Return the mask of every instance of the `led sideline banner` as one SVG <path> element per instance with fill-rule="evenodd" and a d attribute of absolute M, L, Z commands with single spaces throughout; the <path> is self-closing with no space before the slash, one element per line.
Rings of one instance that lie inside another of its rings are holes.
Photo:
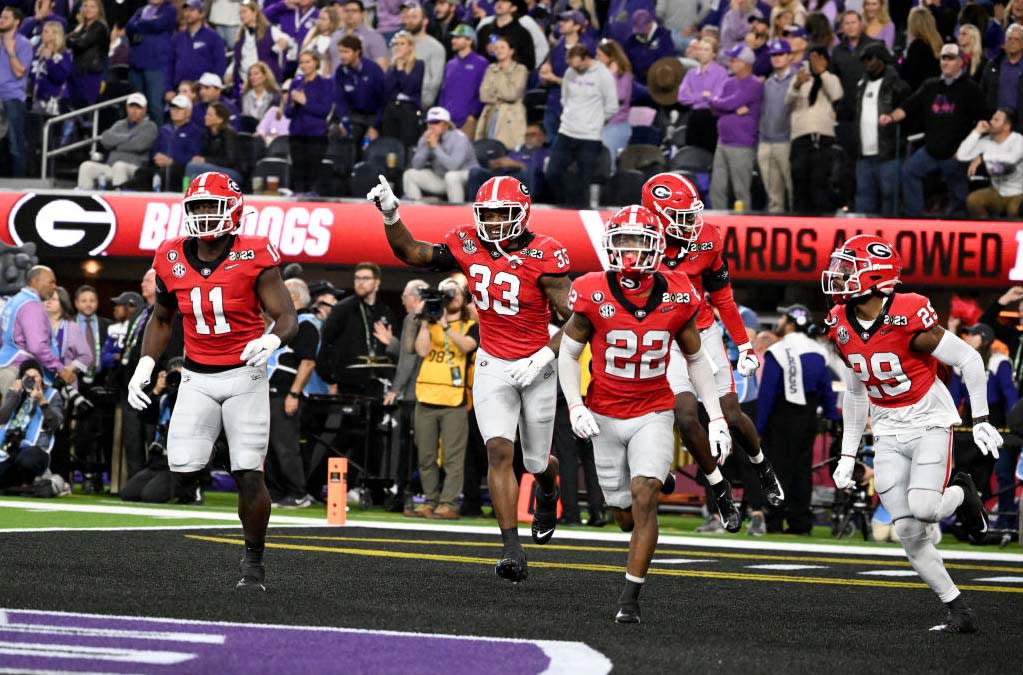
<path fill-rule="evenodd" d="M 998 288 L 1023 279 L 1023 223 L 975 221 L 942 221 L 737 215 L 706 213 L 705 220 L 718 226 L 724 233 L 723 255 L 737 281 L 816 282 L 835 245 L 858 232 L 876 233 L 894 243 L 902 255 L 905 281 L 909 284 Z M 10 243 L 36 242 L 41 260 L 59 257 L 82 258 L 93 256 L 149 257 L 163 239 L 179 235 L 183 218 L 179 195 L 40 191 L 36 192 L 0 192 L 0 238 Z M 379 213 L 367 202 L 303 202 L 274 198 L 248 197 L 242 231 L 269 237 L 288 261 L 342 265 L 369 260 L 385 266 L 400 266 L 387 244 Z M 600 237 L 608 212 L 534 208 L 530 228 L 555 237 L 568 248 L 575 273 L 601 269 Z M 439 241 L 452 226 L 469 222 L 472 213 L 467 206 L 404 205 L 401 209 L 403 219 L 416 237 L 426 241 Z"/>

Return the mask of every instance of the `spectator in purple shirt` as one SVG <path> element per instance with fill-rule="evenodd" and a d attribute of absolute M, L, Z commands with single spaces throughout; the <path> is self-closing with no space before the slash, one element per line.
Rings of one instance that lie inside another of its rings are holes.
<path fill-rule="evenodd" d="M 452 118 L 452 123 L 471 138 L 475 136 L 475 127 L 483 107 L 479 92 L 489 61 L 474 50 L 476 34 L 471 27 L 463 24 L 458 26 L 452 31 L 450 40 L 454 55 L 446 66 L 439 97 L 439 106 L 448 110 Z"/>
<path fill-rule="evenodd" d="M 419 141 L 419 114 L 423 79 L 425 74 L 425 63 L 415 58 L 415 42 L 411 34 L 406 31 L 398 31 L 392 40 L 393 56 L 391 66 L 386 77 L 386 103 L 378 122 L 367 131 L 367 136 L 374 141 L 380 135 L 399 138 L 406 147 L 414 146 Z"/>
<path fill-rule="evenodd" d="M 63 364 L 66 364 L 65 369 L 73 369 L 76 375 L 87 372 L 94 359 L 93 354 L 82 330 L 74 319 L 74 308 L 69 293 L 62 287 L 57 287 L 54 292 L 43 304 L 51 328 L 51 341 L 53 352 Z"/>
<path fill-rule="evenodd" d="M 63 25 L 55 20 L 44 25 L 39 46 L 32 64 L 31 73 L 31 89 L 33 93 L 33 112 L 49 116 L 60 114 L 61 99 L 66 97 L 67 82 L 71 74 L 73 65 L 71 52 L 66 49 Z"/>
<path fill-rule="evenodd" d="M 727 7 L 720 23 L 720 51 L 719 62 L 724 66 L 728 65 L 727 53 L 736 45 L 746 43 L 746 36 L 751 27 L 752 17 L 759 17 L 766 20 L 766 15 L 761 11 L 756 0 L 729 0 L 729 4 L 722 0 L 722 5 Z M 769 38 L 769 26 L 764 35 L 762 43 L 766 45 Z"/>
<path fill-rule="evenodd" d="M 670 32 L 656 21 L 652 11 L 639 10 L 632 16 L 632 34 L 622 43 L 626 54 L 634 69 L 636 82 L 645 85 L 646 81 L 646 74 L 652 64 L 664 56 L 673 56 L 675 51 Z"/>
<path fill-rule="evenodd" d="M 407 0 L 377 0 L 376 5 L 376 29 L 381 35 L 389 45 L 393 37 L 398 31 L 402 30 L 402 8 Z"/>
<path fill-rule="evenodd" d="M 620 45 L 612 39 L 605 39 L 598 44 L 596 52 L 597 60 L 609 69 L 615 80 L 619 107 L 617 112 L 605 125 L 602 135 L 603 143 L 608 149 L 610 153 L 612 173 L 614 170 L 618 154 L 628 145 L 631 135 L 631 126 L 628 121 L 633 84 L 632 65 Z"/>
<path fill-rule="evenodd" d="M 292 83 L 289 93 L 285 95 L 286 102 L 285 113 L 290 120 L 290 146 L 292 155 L 297 161 L 293 162 L 293 189 L 300 193 L 314 192 L 326 143 L 327 119 L 334 104 L 334 90 L 332 80 L 319 76 L 320 57 L 314 51 L 304 51 L 299 58 L 298 72 Z"/>
<path fill-rule="evenodd" d="M 220 77 L 214 73 L 206 72 L 198 79 L 199 93 L 199 98 L 193 107 L 192 120 L 201 126 L 206 118 L 207 108 L 215 103 L 220 103 L 228 109 L 231 126 L 237 130 L 240 123 L 237 106 L 231 101 L 223 96 L 224 84 Z"/>
<path fill-rule="evenodd" d="M 232 70 L 229 78 L 233 91 L 238 92 L 242 91 L 250 66 L 261 61 L 270 68 L 276 80 L 281 83 L 285 70 L 287 53 L 296 45 L 292 38 L 270 22 L 260 9 L 257 0 L 246 0 L 240 4 L 239 13 L 241 23 L 233 50 Z"/>
<path fill-rule="evenodd" d="M 678 102 L 690 108 L 686 131 L 686 145 L 694 145 L 703 148 L 713 153 L 717 145 L 716 119 L 710 109 L 710 100 L 719 95 L 728 76 L 727 70 L 716 61 L 716 42 L 711 38 L 701 38 L 693 43 L 692 51 L 699 65 L 687 71 L 680 86 Z"/>
<path fill-rule="evenodd" d="M 160 128 L 158 137 L 152 148 L 152 161 L 154 172 L 161 174 L 161 184 L 164 191 L 178 191 L 182 183 L 185 167 L 192 158 L 202 153 L 203 129 L 191 121 L 192 103 L 188 97 L 180 94 L 172 99 L 169 106 L 170 122 Z"/>
<path fill-rule="evenodd" d="M 763 94 L 763 83 L 752 74 L 756 56 L 751 49 L 744 44 L 734 46 L 730 53 L 732 76 L 724 84 L 720 95 L 710 99 L 711 110 L 718 116 L 718 144 L 714 156 L 710 194 L 713 208 L 726 210 L 732 208 L 733 201 L 741 201 L 747 208 L 751 203 L 751 182 L 756 155 L 757 135 L 760 108 Z"/>
<path fill-rule="evenodd" d="M 31 41 L 17 32 L 22 18 L 21 12 L 9 6 L 0 12 L 0 98 L 8 125 L 6 141 L 10 158 L 9 165 L 10 175 L 16 177 L 25 176 L 27 160 L 27 149 L 25 140 L 26 112 L 26 83 L 33 58 Z"/>
<path fill-rule="evenodd" d="M 30 17 L 25 18 L 19 29 L 20 33 L 31 40 L 34 46 L 38 46 L 41 38 L 44 25 L 48 22 L 53 21 L 59 22 L 66 33 L 67 21 L 63 16 L 54 12 L 53 0 L 35 0 L 34 15 Z"/>
<path fill-rule="evenodd" d="M 173 35 L 164 83 L 166 90 L 164 97 L 168 102 L 176 94 L 178 85 L 184 80 L 197 81 L 205 73 L 213 73 L 220 77 L 226 70 L 225 42 L 215 30 L 204 25 L 203 0 L 186 0 L 181 9 L 185 27 Z"/>
<path fill-rule="evenodd" d="M 279 0 L 275 2 L 267 2 L 263 8 L 263 12 L 270 23 L 279 27 L 292 41 L 295 46 L 299 45 L 308 31 L 314 27 L 319 11 L 315 5 L 315 0 Z M 297 62 L 297 54 L 291 52 L 285 65 L 284 76 L 289 77 L 294 73 Z"/>
<path fill-rule="evenodd" d="M 126 25 L 126 31 L 132 43 L 130 81 L 135 89 L 146 95 L 149 104 L 148 113 L 155 123 L 160 124 L 163 118 L 162 98 L 165 91 L 164 79 L 172 38 L 177 26 L 177 9 L 173 4 L 164 0 L 148 0 L 147 4 L 136 11 Z"/>
<path fill-rule="evenodd" d="M 541 124 L 533 123 L 527 127 L 524 144 L 505 155 L 491 158 L 486 163 L 486 167 L 470 168 L 465 190 L 466 195 L 476 195 L 480 187 L 492 177 L 501 175 L 514 177 L 527 186 L 535 201 L 539 202 L 543 176 L 544 163 L 549 153 L 545 145 L 545 133 Z"/>
<path fill-rule="evenodd" d="M 552 138 L 556 136 L 562 111 L 561 102 L 561 81 L 568 67 L 567 54 L 572 47 L 581 42 L 589 47 L 591 54 L 595 48 L 593 41 L 585 31 L 588 23 L 586 17 L 579 11 L 565 11 L 558 15 L 559 21 L 559 29 L 561 36 L 552 48 L 548 58 L 539 69 L 540 84 L 548 91 L 544 120 L 545 135 Z"/>
<path fill-rule="evenodd" d="M 83 0 L 79 14 L 80 20 L 78 24 L 66 37 L 66 43 L 73 53 L 74 63 L 74 70 L 70 83 L 70 97 L 75 108 L 93 104 L 97 101 L 106 65 L 110 40 L 110 32 L 104 17 L 104 6 L 97 0 Z"/>
<path fill-rule="evenodd" d="M 353 34 L 341 37 L 338 47 L 340 64 L 334 75 L 335 115 L 338 121 L 337 129 L 342 138 L 350 138 L 359 148 L 367 131 L 375 124 L 382 112 L 387 91 L 385 76 L 379 65 L 373 60 L 363 57 L 361 40 Z"/>

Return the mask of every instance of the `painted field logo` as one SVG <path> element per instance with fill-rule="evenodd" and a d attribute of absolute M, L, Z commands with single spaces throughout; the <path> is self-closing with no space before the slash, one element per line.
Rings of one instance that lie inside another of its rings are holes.
<path fill-rule="evenodd" d="M 39 258 L 44 259 L 48 256 L 92 256 L 104 251 L 113 239 L 116 232 L 116 220 L 112 209 L 101 197 L 81 195 L 45 195 L 28 193 L 11 210 L 8 225 L 13 240 L 18 246 L 28 242 L 36 242 Z"/>

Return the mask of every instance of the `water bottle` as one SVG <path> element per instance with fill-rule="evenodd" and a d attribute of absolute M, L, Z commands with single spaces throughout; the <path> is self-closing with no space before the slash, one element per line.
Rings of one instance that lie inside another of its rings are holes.
<path fill-rule="evenodd" d="M 106 175 L 102 174 L 98 177 L 98 190 L 106 190 L 107 186 L 107 179 Z"/>
<path fill-rule="evenodd" d="M 156 173 L 153 177 L 152 184 L 152 192 L 158 193 L 162 191 L 162 183 L 160 174 Z"/>

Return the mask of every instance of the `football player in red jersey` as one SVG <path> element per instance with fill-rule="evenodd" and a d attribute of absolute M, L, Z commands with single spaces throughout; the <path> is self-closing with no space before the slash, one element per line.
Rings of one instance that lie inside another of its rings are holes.
<path fill-rule="evenodd" d="M 186 355 L 180 388 L 168 431 L 167 452 L 170 469 L 189 478 L 206 466 L 221 428 L 225 431 L 230 451 L 231 469 L 239 490 L 239 515 L 246 539 L 238 589 L 264 590 L 263 550 L 271 503 L 262 473 L 269 432 L 269 389 L 265 365 L 271 354 L 297 333 L 297 315 L 278 269 L 279 253 L 266 238 L 237 234 L 243 210 L 243 197 L 236 183 L 225 174 L 208 171 L 193 179 L 183 199 L 184 229 L 187 235 L 162 242 L 155 255 L 153 267 L 157 275 L 157 301 L 143 337 L 143 354 L 128 385 L 130 405 L 142 411 L 151 402 L 145 392 L 156 361 L 167 346 L 175 313 L 182 312 Z M 275 321 L 274 329 L 264 335 L 263 309 Z"/>
<path fill-rule="evenodd" d="M 969 475 L 961 471 L 948 483 L 951 470 L 952 427 L 961 421 L 949 392 L 936 374 L 938 361 L 961 370 L 974 414 L 973 438 L 982 452 L 997 457 L 1002 438 L 988 421 L 987 380 L 984 365 L 978 352 L 941 326 L 929 300 L 921 295 L 897 292 L 902 264 L 897 250 L 875 235 L 856 235 L 835 251 L 822 275 L 823 292 L 836 302 L 826 321 L 828 335 L 850 370 L 846 374 L 847 389 L 843 404 L 844 431 L 840 458 L 833 477 L 840 490 L 852 487 L 855 460 L 869 412 L 873 423 L 875 485 L 912 566 L 949 609 L 945 621 L 931 629 L 954 633 L 977 631 L 976 620 L 948 573 L 925 527 L 958 512 L 973 538 L 982 537 L 988 526 L 980 495 Z"/>
<path fill-rule="evenodd" d="M 715 321 L 712 306 L 717 309 L 726 328 L 739 349 L 738 371 L 745 377 L 752 377 L 760 365 L 733 297 L 728 268 L 722 256 L 723 248 L 722 239 L 718 229 L 702 220 L 703 204 L 697 189 L 687 178 L 671 173 L 660 173 L 647 180 L 642 191 L 643 205 L 660 218 L 665 230 L 667 245 L 662 264 L 663 269 L 686 272 L 701 298 L 706 291 L 710 301 L 701 305 L 696 322 L 708 354 L 715 364 L 715 376 L 721 408 L 737 442 L 747 452 L 756 472 L 767 503 L 774 508 L 784 503 L 783 489 L 769 461 L 762 451 L 755 425 L 741 409 L 719 326 Z M 698 399 L 680 354 L 675 349 L 669 365 L 668 378 L 676 397 L 676 422 L 687 448 L 691 449 L 715 496 L 722 522 L 728 531 L 736 532 L 741 528 L 742 518 L 731 499 L 730 486 L 715 464 L 715 459 L 702 450 L 708 446 L 698 415 Z M 727 457 L 720 455 L 716 460 L 722 464 Z"/>
<path fill-rule="evenodd" d="M 527 188 L 515 178 L 498 176 L 481 185 L 473 205 L 474 224 L 453 228 L 439 245 L 415 240 L 398 215 L 399 202 L 382 176 L 379 184 L 366 196 L 382 211 L 387 239 L 396 256 L 407 264 L 442 271 L 460 269 L 466 275 L 479 316 L 480 342 L 475 361 L 473 396 L 478 425 L 487 447 L 489 464 L 488 481 L 503 542 L 503 553 L 496 567 L 497 575 L 517 583 L 527 577 L 527 561 L 516 531 L 518 487 L 512 467 L 516 430 L 521 443 L 525 468 L 537 478 L 537 495 L 531 536 L 538 545 L 549 541 L 556 527 L 558 461 L 550 455 L 557 390 L 554 363 L 561 334 L 549 337 L 550 304 L 565 317 L 570 313 L 567 307 L 569 261 L 566 250 L 555 239 L 527 231 L 531 200 Z"/>
<path fill-rule="evenodd" d="M 710 417 L 709 434 L 717 452 L 727 454 L 731 440 L 719 403 L 710 358 L 701 347 L 701 338 L 695 322 L 702 299 L 684 272 L 657 272 L 666 243 L 659 218 L 640 205 L 621 209 L 608 220 L 602 242 L 608 254 L 610 272 L 592 272 L 574 280 L 568 300 L 573 313 L 564 327 L 558 365 L 574 433 L 583 438 L 592 438 L 597 473 L 607 504 L 613 508 L 615 520 L 625 531 L 632 531 L 625 583 L 615 621 L 621 623 L 640 623 L 638 598 L 658 539 L 657 502 L 663 479 L 671 469 L 674 448 L 673 419 L 674 398 L 666 376 L 671 343 L 680 342 L 695 388 L 704 395 Z M 580 393 L 580 355 L 588 341 L 592 351 L 592 379 L 584 405 Z"/>

